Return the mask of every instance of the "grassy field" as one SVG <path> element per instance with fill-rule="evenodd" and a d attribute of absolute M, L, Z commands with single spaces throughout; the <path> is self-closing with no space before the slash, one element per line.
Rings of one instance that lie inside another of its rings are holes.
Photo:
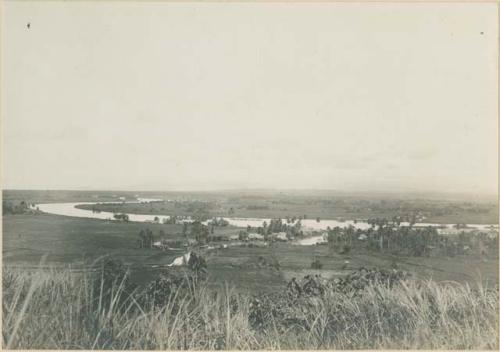
<path fill-rule="evenodd" d="M 152 253 L 138 248 L 137 239 L 141 229 L 149 228 L 157 234 L 161 228 L 173 238 L 181 238 L 182 225 L 166 225 L 131 223 L 110 222 L 99 220 L 72 218 L 45 214 L 40 215 L 8 215 L 3 217 L 3 260 L 7 263 L 37 265 L 44 254 L 48 254 L 48 262 L 65 264 L 72 263 L 81 263 L 85 260 L 91 260 L 102 255 L 115 255 L 129 264 L 147 262 Z"/>
<path fill-rule="evenodd" d="M 128 264 L 142 264 L 146 263 L 159 264 L 170 263 L 176 252 L 140 249 L 137 242 L 139 232 L 144 229 L 150 229 L 158 239 L 161 230 L 165 233 L 165 238 L 171 240 L 183 240 L 182 225 L 143 223 L 107 221 L 82 218 L 75 218 L 46 214 L 37 215 L 4 215 L 3 220 L 3 259 L 5 263 L 14 263 L 18 265 L 37 265 L 44 254 L 48 254 L 48 261 L 52 263 L 67 264 L 82 263 L 86 260 L 92 260 L 103 255 L 115 256 Z M 233 228 L 215 228 L 214 235 L 227 235 L 236 233 L 239 229 Z"/>
<path fill-rule="evenodd" d="M 288 243 L 276 243 L 271 246 L 262 248 L 234 247 L 210 251 L 205 254 L 213 286 L 220 286 L 227 282 L 242 291 L 272 291 L 283 286 L 286 280 L 311 272 L 320 274 L 326 277 L 341 276 L 361 267 L 391 268 L 395 262 L 398 268 L 414 272 L 420 277 L 463 282 L 487 281 L 495 284 L 498 280 L 498 258 L 470 256 L 420 258 L 416 257 L 398 257 L 393 255 L 362 251 L 356 251 L 346 255 L 333 252 L 326 246 L 299 246 Z M 133 279 L 141 283 L 146 283 L 158 275 L 163 269 L 151 266 L 169 264 L 179 253 L 173 252 L 138 248 L 137 240 L 140 229 L 150 228 L 156 235 L 161 230 L 165 232 L 167 238 L 174 240 L 183 238 L 181 225 L 148 224 L 111 222 L 99 220 L 74 218 L 43 214 L 39 215 L 6 215 L 3 219 L 3 260 L 4 266 L 31 268 L 37 266 L 43 255 L 48 253 L 47 262 L 51 265 L 66 266 L 70 264 L 74 267 L 82 266 L 103 255 L 112 255 L 133 267 Z M 310 271 L 310 264 L 316 256 L 324 266 L 320 271 Z M 238 228 L 216 228 L 216 234 L 236 233 Z M 272 263 L 279 262 L 279 271 Z M 259 263 L 259 257 L 263 258 L 266 263 Z M 345 261 L 349 261 L 348 265 L 344 268 Z"/>
<path fill-rule="evenodd" d="M 374 267 L 388 269 L 392 269 L 395 262 L 398 269 L 409 271 L 423 279 L 431 278 L 437 281 L 453 281 L 472 284 L 477 281 L 487 282 L 491 285 L 498 284 L 498 258 L 480 258 L 475 256 L 439 257 L 424 258 L 420 257 L 404 257 L 364 251 L 357 251 L 347 254 L 332 253 L 327 246 L 298 246 L 285 243 L 274 244 L 271 248 L 252 248 L 238 247 L 221 250 L 220 254 L 208 258 L 209 267 L 216 271 L 220 268 L 235 268 L 239 270 L 254 266 L 259 256 L 264 257 L 267 261 L 278 260 L 280 269 L 279 273 L 282 283 L 294 277 L 299 277 L 309 274 L 319 274 L 327 278 L 343 276 L 362 267 Z M 322 269 L 318 270 L 309 269 L 314 258 L 318 258 L 323 265 Z M 277 272 L 273 267 L 263 267 L 261 271 Z M 234 284 L 239 284 L 235 279 Z"/>
<path fill-rule="evenodd" d="M 481 285 L 477 286 L 408 279 L 389 285 L 381 281 L 372 281 L 362 287 L 347 291 L 330 289 L 320 293 L 313 292 L 294 295 L 288 290 L 277 296 L 261 296 L 254 298 L 247 294 L 235 292 L 228 285 L 223 289 L 212 289 L 201 283 L 185 288 L 179 288 L 163 299 L 134 291 L 128 293 L 126 280 L 107 281 L 87 273 L 77 274 L 70 271 L 44 270 L 34 273 L 6 269 L 3 273 L 3 347 L 9 349 L 182 349 L 243 349 L 247 350 L 298 349 L 498 349 L 498 290 L 490 290 Z"/>

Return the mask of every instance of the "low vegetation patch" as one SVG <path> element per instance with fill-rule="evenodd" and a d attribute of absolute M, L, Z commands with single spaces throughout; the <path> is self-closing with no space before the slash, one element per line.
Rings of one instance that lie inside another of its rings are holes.
<path fill-rule="evenodd" d="M 137 287 L 129 281 L 126 267 L 113 261 L 106 260 L 97 263 L 94 269 L 82 273 L 66 270 L 21 271 L 5 268 L 3 274 L 3 348 L 49 349 L 359 349 L 392 348 L 498 349 L 498 289 L 451 282 L 440 283 L 430 280 L 419 280 L 397 270 L 360 269 L 343 278 L 328 281 L 318 276 L 309 276 L 292 280 L 282 291 L 262 296 L 254 296 L 236 292 L 227 286 L 219 289 L 208 288 L 207 278 L 195 270 L 169 271 L 145 287 Z"/>

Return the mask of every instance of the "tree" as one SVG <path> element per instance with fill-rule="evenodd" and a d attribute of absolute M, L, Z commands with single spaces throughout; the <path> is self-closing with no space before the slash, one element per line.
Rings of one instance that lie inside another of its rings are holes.
<path fill-rule="evenodd" d="M 301 221 L 300 219 L 295 223 L 294 227 L 298 230 L 302 229 L 301 228 Z"/>
<path fill-rule="evenodd" d="M 354 235 L 355 231 L 353 230 L 355 229 L 354 226 L 350 225 L 345 229 L 345 233 L 349 242 L 350 246 L 352 243 L 352 239 Z"/>
<path fill-rule="evenodd" d="M 340 240 L 341 230 L 342 229 L 338 226 L 335 226 L 334 228 L 327 232 L 327 242 L 328 242 L 331 249 L 336 245 L 334 244 L 338 244 Z"/>
<path fill-rule="evenodd" d="M 146 245 L 151 249 L 153 248 L 154 240 L 154 236 L 153 232 L 149 229 L 146 229 L 146 241 L 147 241 Z"/>
<path fill-rule="evenodd" d="M 141 248 L 145 248 L 146 244 L 146 236 L 145 231 L 141 229 L 141 231 L 139 233 L 140 241 L 139 239 L 140 247 Z"/>
<path fill-rule="evenodd" d="M 238 235 L 239 240 L 242 240 L 243 241 L 248 239 L 248 233 L 244 231 L 240 231 Z M 259 229 L 261 229 L 260 226 Z"/>
<path fill-rule="evenodd" d="M 314 269 L 322 269 L 323 265 L 319 260 L 319 259 L 320 258 L 316 257 L 311 264 L 311 268 Z"/>
<path fill-rule="evenodd" d="M 206 242 L 209 232 L 208 227 L 203 224 L 199 221 L 197 220 L 192 223 L 191 228 L 191 236 L 195 237 L 198 242 Z"/>
<path fill-rule="evenodd" d="M 333 231 L 328 231 L 327 236 L 327 241 L 329 245 L 330 249 L 333 249 L 335 242 L 336 239 L 334 234 Z"/>
<path fill-rule="evenodd" d="M 187 265 L 197 276 L 202 276 L 207 273 L 207 264 L 205 260 L 201 255 L 197 255 L 196 252 L 191 252 Z"/>
<path fill-rule="evenodd" d="M 154 236 L 153 232 L 149 229 L 144 230 L 142 229 L 139 233 L 139 238 L 140 248 L 148 248 L 152 249 L 153 248 L 154 240 Z M 165 235 L 165 233 L 161 231 L 160 230 L 160 235 Z"/>
<path fill-rule="evenodd" d="M 128 222 L 129 221 L 129 217 L 128 214 L 114 214 L 113 217 L 117 220 L 121 220 L 125 222 Z"/>

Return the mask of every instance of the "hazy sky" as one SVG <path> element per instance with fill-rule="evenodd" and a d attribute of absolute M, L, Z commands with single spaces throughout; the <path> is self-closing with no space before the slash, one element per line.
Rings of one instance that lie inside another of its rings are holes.
<path fill-rule="evenodd" d="M 4 1 L 2 28 L 2 168 L 4 188 L 60 188 L 191 190 L 242 188 L 320 188 L 354 190 L 436 190 L 450 192 L 497 192 L 497 4 L 448 4 L 244 3 L 24 2 Z"/>

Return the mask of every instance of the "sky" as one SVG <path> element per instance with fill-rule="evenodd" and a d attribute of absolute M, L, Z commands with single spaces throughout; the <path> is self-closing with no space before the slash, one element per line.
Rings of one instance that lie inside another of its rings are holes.
<path fill-rule="evenodd" d="M 493 3 L 472 4 L 386 3 L 281 3 L 55 2 L 3 1 L 1 69 L 2 177 L 3 189 L 202 190 L 233 189 L 327 189 L 379 191 L 429 191 L 497 194 L 498 185 L 498 89 L 497 5 Z"/>

